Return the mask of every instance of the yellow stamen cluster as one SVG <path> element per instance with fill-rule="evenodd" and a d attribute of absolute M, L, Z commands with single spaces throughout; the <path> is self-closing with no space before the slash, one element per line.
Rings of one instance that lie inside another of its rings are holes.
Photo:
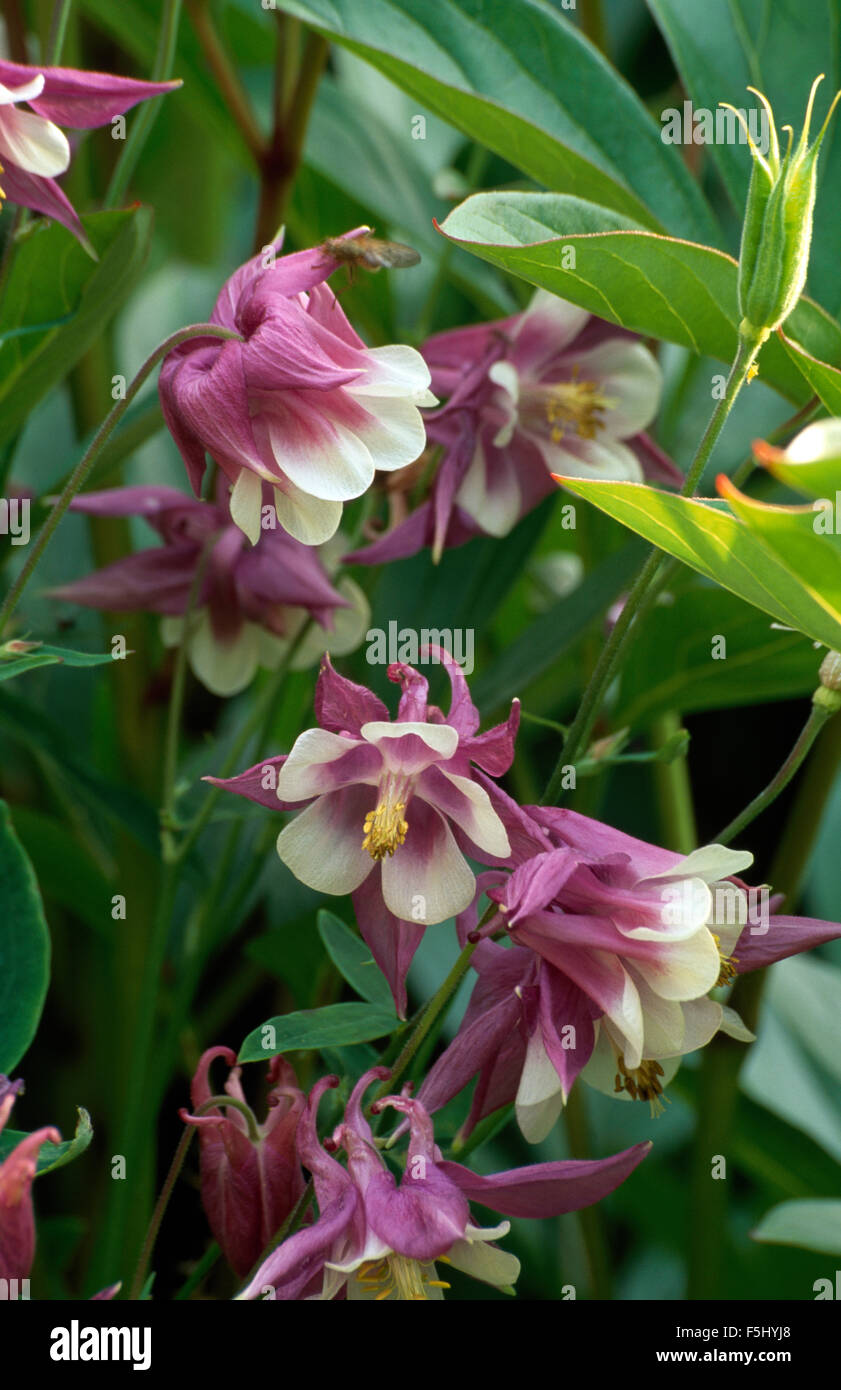
<path fill-rule="evenodd" d="M 379 1260 L 367 1262 L 361 1266 L 356 1275 L 357 1280 L 366 1292 L 374 1293 L 374 1301 L 429 1301 L 428 1289 L 450 1289 L 450 1284 L 433 1278 L 435 1267 L 433 1263 L 424 1263 L 393 1253 Z"/>
<path fill-rule="evenodd" d="M 375 860 L 382 860 L 386 854 L 393 855 L 396 849 L 405 842 L 408 825 L 402 814 L 405 809 L 405 802 L 394 802 L 385 797 L 365 818 L 363 846 Z"/>
<path fill-rule="evenodd" d="M 735 977 L 737 973 L 738 958 L 734 956 L 728 956 L 723 953 L 721 949 L 720 938 L 713 932 L 712 935 L 719 953 L 720 963 L 720 973 L 715 985 L 717 987 L 729 984 Z"/>
<path fill-rule="evenodd" d="M 567 425 L 574 425 L 580 438 L 592 439 L 603 424 L 600 416 L 611 403 L 598 389 L 595 382 L 577 380 L 577 367 L 571 381 L 556 384 L 543 388 L 545 417 L 551 427 L 552 442 L 558 443 L 562 440 Z"/>
<path fill-rule="evenodd" d="M 615 1093 L 627 1092 L 632 1100 L 649 1101 L 652 1117 L 664 1112 L 664 1102 L 668 1099 L 663 1096 L 663 1088 L 659 1078 L 664 1075 L 662 1066 L 655 1059 L 643 1060 L 639 1068 L 628 1070 L 624 1064 L 624 1057 L 620 1054 L 617 1058 L 617 1070 L 614 1089 Z"/>

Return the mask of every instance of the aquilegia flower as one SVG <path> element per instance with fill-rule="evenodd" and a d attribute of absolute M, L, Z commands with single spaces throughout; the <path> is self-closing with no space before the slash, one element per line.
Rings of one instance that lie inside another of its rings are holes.
<path fill-rule="evenodd" d="M 44 1142 L 61 1143 L 61 1136 L 54 1127 L 44 1127 L 25 1136 L 0 1163 L 0 1279 L 21 1279 L 29 1275 L 35 1253 L 35 1227 L 31 1191 L 39 1151 Z M 17 1095 L 23 1088 L 22 1081 L 12 1082 L 0 1075 L 0 1133 L 6 1125 Z"/>
<path fill-rule="evenodd" d="M 432 1122 L 423 1105 L 405 1095 L 390 1095 L 373 1104 L 375 1113 L 389 1107 L 408 1118 L 410 1135 L 405 1167 L 399 1182 L 378 1148 L 362 1109 L 362 1097 L 374 1080 L 388 1078 L 388 1070 L 374 1067 L 355 1085 L 342 1121 L 324 1147 L 317 1141 L 316 1118 L 319 1099 L 339 1078 L 327 1076 L 315 1085 L 298 1129 L 298 1153 L 313 1176 L 320 1216 L 309 1228 L 296 1232 L 269 1255 L 239 1298 L 265 1297 L 270 1289 L 280 1300 L 331 1300 L 344 1293 L 349 1300 L 392 1301 L 439 1300 L 449 1285 L 437 1275 L 436 1260 L 491 1285 L 509 1290 L 520 1273 L 518 1260 L 494 1244 L 511 1229 L 508 1221 L 488 1230 L 473 1224 L 468 1201 L 472 1199 L 506 1216 L 538 1218 L 557 1215 L 591 1205 L 615 1189 L 645 1157 L 650 1146 L 644 1142 L 604 1160 L 542 1163 L 485 1177 L 443 1157 L 435 1143 Z M 346 1169 L 326 1151 L 345 1150 Z"/>
<path fill-rule="evenodd" d="M 54 179 L 68 169 L 72 152 L 60 125 L 79 130 L 103 125 L 141 101 L 170 91 L 180 86 L 180 81 L 148 82 L 101 73 L 62 68 L 41 68 L 0 60 L 0 196 L 59 221 L 84 242 L 84 233 L 73 207 Z M 17 109 L 25 102 L 31 110 Z"/>
<path fill-rule="evenodd" d="M 506 772 L 512 761 L 520 710 L 515 700 L 508 722 L 478 735 L 479 714 L 471 700 L 463 673 L 446 651 L 434 649 L 450 675 L 453 693 L 448 716 L 427 702 L 427 680 L 403 662 L 388 666 L 389 678 L 403 687 L 396 720 L 375 694 L 339 675 L 326 658 L 319 675 L 315 703 L 319 726 L 301 733 L 289 755 L 266 760 L 232 779 L 205 779 L 275 809 L 303 809 L 278 835 L 278 854 L 296 877 L 322 894 L 352 894 L 361 931 L 392 987 L 399 1011 L 405 1007 L 405 975 L 426 925 L 442 922 L 466 909 L 475 894 L 475 880 L 465 854 L 487 864 L 505 861 L 511 851 L 507 832 L 495 806 L 502 795 L 491 779 Z"/>
<path fill-rule="evenodd" d="M 328 540 L 339 527 L 343 502 L 361 496 L 372 483 L 376 469 L 391 471 L 413 462 L 425 447 L 425 429 L 418 405 L 436 403 L 429 391 L 430 373 L 420 353 L 401 344 L 368 349 L 354 331 L 325 281 L 339 263 L 318 247 L 282 257 L 256 256 L 226 281 L 210 319 L 241 334 L 242 341 L 193 339 L 171 352 L 162 365 L 158 389 L 166 422 L 183 457 L 194 492 L 200 492 L 207 451 L 232 483 L 231 516 L 254 544 L 259 537 L 263 480 L 271 485 L 280 524 L 300 541 L 312 545 Z"/>
<path fill-rule="evenodd" d="M 639 480 L 648 475 L 679 483 L 681 474 L 643 432 L 656 415 L 661 391 L 661 373 L 656 360 L 636 336 L 546 292 L 538 290 L 526 312 L 508 319 L 442 333 L 428 340 L 422 351 L 431 369 L 433 392 L 449 398 L 443 408 L 427 416 L 427 437 L 444 448 L 430 498 L 398 526 L 351 558 L 372 563 L 413 553 L 430 544 L 435 555 L 478 534 L 505 536 L 517 521 L 553 491 L 552 475 Z"/>
<path fill-rule="evenodd" d="M 216 504 L 201 501 L 168 487 L 129 487 L 84 494 L 73 502 L 74 509 L 95 515 L 144 517 L 163 539 L 164 544 L 129 555 L 84 578 L 51 591 L 53 597 L 111 611 L 143 610 L 164 615 L 162 634 L 167 646 L 180 642 L 198 567 L 204 565 L 204 574 L 189 622 L 187 651 L 191 667 L 206 687 L 217 695 L 230 696 L 248 686 L 259 666 L 274 668 L 292 651 L 293 666 L 318 661 L 327 641 L 337 655 L 351 650 L 362 640 L 370 618 L 367 600 L 357 585 L 346 576 L 332 586 L 326 568 L 327 557 L 293 539 L 278 526 L 261 530 L 256 547 L 251 547 L 229 515 L 225 479 L 220 479 Z M 310 617 L 318 626 L 305 635 L 301 631 Z M 273 506 L 265 509 L 271 521 L 275 521 Z"/>
<path fill-rule="evenodd" d="M 483 874 L 479 888 L 498 904 L 498 914 L 483 927 L 483 934 L 506 929 L 510 946 L 482 940 L 473 959 L 480 977 L 457 1037 L 430 1072 L 418 1096 L 431 1111 L 437 1109 L 480 1073 L 466 1132 L 500 1105 L 515 1101 L 522 1133 L 536 1143 L 550 1131 L 578 1073 L 593 1086 L 626 1099 L 642 1099 L 659 1109 L 661 1093 L 685 1054 L 705 1045 L 720 1030 L 746 1042 L 753 1038 L 735 1013 L 708 993 L 746 972 L 841 935 L 841 924 L 775 915 L 773 900 L 757 896 L 734 876 L 749 865 L 753 856 L 712 844 L 686 857 L 658 848 L 571 811 L 528 806 L 550 845 L 517 867 L 511 876 Z M 476 923 L 476 904 L 458 924 L 463 941 Z"/>
<path fill-rule="evenodd" d="M 303 1195 L 306 1185 L 297 1151 L 296 1134 L 305 1105 L 305 1095 L 298 1087 L 293 1067 L 280 1056 L 272 1058 L 269 1068 L 268 1116 L 261 1126 L 245 1102 L 235 1053 L 226 1047 L 213 1047 L 203 1053 L 190 1087 L 194 1114 L 181 1110 L 183 1122 L 199 1127 L 201 1198 L 211 1230 L 229 1263 L 240 1277 L 245 1277 Z M 230 1069 L 224 1090 L 235 1104 L 228 1105 L 210 1089 L 209 1068 L 215 1059 L 222 1057 Z"/>

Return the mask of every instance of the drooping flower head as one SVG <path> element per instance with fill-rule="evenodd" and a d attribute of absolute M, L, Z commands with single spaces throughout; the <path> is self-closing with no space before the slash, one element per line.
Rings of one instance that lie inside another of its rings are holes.
<path fill-rule="evenodd" d="M 79 130 L 102 126 L 140 102 L 180 87 L 180 81 L 150 82 L 66 68 L 41 68 L 0 60 L 0 195 L 19 205 L 55 219 L 84 241 L 84 232 L 70 201 L 54 180 L 70 167 L 71 149 L 60 125 Z M 30 110 L 17 109 L 24 103 Z"/>
<path fill-rule="evenodd" d="M 510 851 L 508 835 L 495 806 L 501 794 L 491 779 L 502 775 L 511 765 L 520 712 L 515 700 L 508 722 L 479 735 L 479 716 L 460 668 L 445 650 L 433 649 L 447 668 L 453 691 L 448 715 L 428 702 L 428 682 L 420 672 L 402 662 L 389 665 L 388 676 L 403 689 L 395 720 L 375 694 L 339 675 L 326 658 L 319 675 L 315 704 L 319 726 L 301 733 L 289 755 L 266 760 L 232 779 L 210 781 L 276 809 L 303 809 L 278 835 L 278 854 L 296 877 L 319 892 L 338 895 L 352 893 L 360 927 L 378 963 L 389 978 L 399 1009 L 405 1006 L 404 976 L 426 926 L 447 920 L 467 908 L 475 893 L 475 879 L 465 855 L 486 863 L 504 862 Z"/>
<path fill-rule="evenodd" d="M 30 1273 L 35 1251 L 35 1228 L 31 1189 L 40 1148 L 46 1142 L 61 1143 L 60 1133 L 54 1127 L 44 1127 L 25 1136 L 0 1163 L 0 1279 L 6 1280 L 26 1278 Z M 0 1075 L 0 1133 L 6 1125 L 16 1098 L 24 1086 L 22 1081 L 12 1082 Z"/>
<path fill-rule="evenodd" d="M 504 929 L 509 945 L 483 940 L 472 958 L 480 977 L 457 1037 L 430 1072 L 418 1096 L 433 1111 L 480 1073 L 466 1130 L 498 1107 L 515 1100 L 521 1130 L 536 1143 L 552 1128 L 577 1076 L 619 1098 L 648 1101 L 656 1112 L 662 1092 L 685 1054 L 705 1045 L 720 1030 L 746 1042 L 753 1038 L 733 1010 L 709 993 L 737 975 L 841 935 L 839 924 L 777 915 L 767 893 L 758 895 L 737 877 L 753 856 L 712 844 L 686 857 L 658 848 L 569 810 L 527 807 L 546 839 L 510 876 L 484 874 L 480 885 L 499 909 L 482 930 L 489 934 Z M 476 905 L 459 923 L 463 940 L 476 924 Z"/>
<path fill-rule="evenodd" d="M 431 403 L 429 370 L 418 352 L 401 344 L 368 349 L 352 328 L 325 281 L 340 263 L 319 247 L 285 256 L 259 255 L 240 268 L 223 286 L 210 320 L 237 332 L 243 341 L 194 338 L 173 351 L 164 361 L 158 385 L 165 419 L 184 460 L 193 489 L 199 495 L 208 452 L 233 484 L 231 516 L 255 545 L 259 536 L 264 481 L 271 485 L 280 525 L 300 541 L 312 545 L 328 540 L 338 528 L 344 502 L 365 493 L 377 469 L 391 471 L 413 462 L 425 447 L 425 429 L 418 405 Z"/>
<path fill-rule="evenodd" d="M 375 1113 L 391 1107 L 409 1121 L 409 1145 L 399 1182 L 376 1140 L 361 1107 L 364 1094 L 373 1081 L 387 1078 L 388 1070 L 374 1067 L 355 1085 L 343 1118 L 328 1142 L 319 1144 L 316 1128 L 317 1105 L 325 1090 L 339 1082 L 332 1076 L 316 1083 L 298 1129 L 298 1145 L 302 1160 L 313 1176 L 320 1215 L 310 1228 L 296 1232 L 269 1255 L 239 1298 L 263 1297 L 271 1289 L 278 1300 L 316 1299 L 331 1300 L 344 1294 L 351 1301 L 421 1301 L 442 1299 L 449 1282 L 440 1277 L 435 1262 L 461 1270 L 491 1285 L 510 1290 L 519 1274 L 519 1261 L 493 1243 L 510 1230 L 508 1221 L 488 1230 L 473 1224 L 469 1204 L 471 1198 L 507 1217 L 548 1217 L 589 1206 L 616 1188 L 646 1156 L 650 1145 L 640 1144 L 604 1160 L 543 1163 L 484 1177 L 441 1156 L 425 1106 L 405 1094 L 388 1096 L 373 1104 Z M 346 1168 L 332 1155 L 340 1149 L 347 1155 Z"/>
<path fill-rule="evenodd" d="M 240 1277 L 245 1277 L 303 1195 L 305 1182 L 296 1145 L 297 1126 L 305 1105 L 305 1094 L 299 1089 L 293 1067 L 278 1055 L 269 1064 L 268 1116 L 260 1125 L 247 1104 L 241 1086 L 241 1069 L 235 1066 L 236 1054 L 226 1047 L 215 1047 L 204 1051 L 190 1087 L 194 1114 L 182 1109 L 181 1118 L 199 1130 L 202 1203 L 211 1229 L 228 1262 Z M 209 1069 L 216 1058 L 223 1058 L 230 1069 L 223 1089 L 234 1103 L 229 1105 L 210 1089 Z"/>
<path fill-rule="evenodd" d="M 412 553 L 429 544 L 436 558 L 445 546 L 457 545 L 477 534 L 505 536 L 516 522 L 553 491 L 552 475 L 640 480 L 646 475 L 679 482 L 680 474 L 643 432 L 657 414 L 662 380 L 657 362 L 638 338 L 544 291 L 538 291 L 526 311 L 508 319 L 442 333 L 428 340 L 422 351 L 431 369 L 433 392 L 449 398 L 441 409 L 427 416 L 427 437 L 444 449 L 430 498 L 391 532 L 351 558 L 371 563 Z"/>
<path fill-rule="evenodd" d="M 369 610 L 364 594 L 350 578 L 342 577 L 334 588 L 327 573 L 331 557 L 298 542 L 276 525 L 261 530 L 257 545 L 252 548 L 229 515 L 226 481 L 221 477 L 215 503 L 200 501 L 169 487 L 130 487 L 85 494 L 74 500 L 73 509 L 95 515 L 144 517 L 162 538 L 164 544 L 129 555 L 84 578 L 52 591 L 52 597 L 111 611 L 143 610 L 164 615 L 162 634 L 167 646 L 180 642 L 198 568 L 203 566 L 203 576 L 190 618 L 187 639 L 188 659 L 197 677 L 215 694 L 229 696 L 247 687 L 259 667 L 275 668 L 291 652 L 292 664 L 299 667 L 318 661 L 327 640 L 337 655 L 353 649 L 361 641 L 368 624 Z M 318 625 L 305 634 L 301 631 L 310 617 Z M 274 508 L 268 505 L 265 515 L 275 523 Z"/>

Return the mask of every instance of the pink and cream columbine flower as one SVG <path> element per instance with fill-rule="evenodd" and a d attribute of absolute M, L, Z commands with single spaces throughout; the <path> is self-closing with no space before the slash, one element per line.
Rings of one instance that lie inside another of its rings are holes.
<path fill-rule="evenodd" d="M 482 940 L 473 958 L 480 977 L 457 1037 L 430 1072 L 418 1096 L 435 1111 L 480 1073 L 466 1130 L 501 1105 L 515 1100 L 519 1125 L 528 1139 L 536 1143 L 550 1131 L 578 1073 L 591 1085 L 626 1100 L 646 1100 L 657 1111 L 663 1089 L 686 1053 L 706 1045 L 719 1030 L 745 1042 L 753 1038 L 736 1014 L 709 992 L 741 974 L 841 935 L 839 924 L 777 915 L 765 894 L 757 901 L 736 875 L 752 861 L 752 855 L 712 844 L 685 857 L 648 844 L 572 811 L 527 807 L 535 822 L 535 852 L 508 877 L 488 872 L 479 885 L 498 906 L 498 914 L 483 927 L 483 935 L 505 929 L 510 945 Z M 476 903 L 458 924 L 462 941 L 476 926 Z"/>
<path fill-rule="evenodd" d="M 238 332 L 242 341 L 194 339 L 171 351 L 160 370 L 159 391 L 166 422 L 183 457 L 193 489 L 199 495 L 208 452 L 232 483 L 231 514 L 254 545 L 259 538 L 263 482 L 269 483 L 281 526 L 309 546 L 328 540 L 338 529 L 344 502 L 364 494 L 378 470 L 393 471 L 414 461 L 425 447 L 425 428 L 418 406 L 437 403 L 429 391 L 430 372 L 419 352 L 400 344 L 368 349 L 352 328 L 325 280 L 340 264 L 318 247 L 286 256 L 258 255 L 234 273 L 219 295 L 210 320 Z"/>
<path fill-rule="evenodd" d="M 0 1164 L 0 1280 L 25 1278 L 29 1275 L 35 1252 L 35 1229 L 31 1189 L 35 1175 L 39 1150 L 46 1141 L 55 1144 L 61 1143 L 61 1135 L 54 1127 L 45 1127 L 24 1136 Z M 13 1082 L 0 1075 L 0 1133 L 6 1125 L 17 1095 L 22 1089 L 23 1081 Z"/>
<path fill-rule="evenodd" d="M 327 1076 L 317 1083 L 298 1127 L 298 1151 L 313 1177 L 319 1209 L 318 1220 L 281 1243 L 264 1262 L 238 1298 L 274 1297 L 283 1301 L 347 1299 L 353 1301 L 439 1301 L 450 1284 L 439 1276 L 435 1262 L 457 1269 L 487 1284 L 510 1291 L 519 1274 L 519 1260 L 494 1244 L 511 1229 L 508 1221 L 486 1230 L 473 1223 L 469 1205 L 471 1199 L 508 1217 L 546 1218 L 589 1206 L 617 1188 L 641 1162 L 651 1147 L 646 1142 L 602 1160 L 548 1162 L 486 1176 L 443 1158 L 435 1142 L 432 1122 L 423 1105 L 404 1094 L 385 1097 L 371 1107 L 375 1113 L 392 1107 L 409 1123 L 409 1145 L 400 1183 L 385 1162 L 362 1110 L 362 1097 L 373 1081 L 388 1078 L 388 1070 L 374 1067 L 355 1085 L 341 1122 L 324 1146 L 317 1141 L 316 1120 L 319 1099 L 339 1078 Z M 347 1156 L 347 1168 L 331 1155 L 341 1148 Z"/>
<path fill-rule="evenodd" d="M 429 499 L 390 532 L 350 558 L 371 563 L 407 555 L 429 544 L 435 556 L 479 533 L 504 537 L 521 518 L 554 490 L 552 474 L 613 479 L 680 481 L 680 474 L 644 432 L 656 414 L 661 393 L 661 373 L 655 358 L 636 336 L 546 292 L 538 290 L 526 312 L 505 320 L 446 332 L 429 339 L 423 349 L 436 395 L 449 397 L 443 407 L 427 416 L 427 436 L 444 450 Z"/>
<path fill-rule="evenodd" d="M 226 481 L 221 477 L 215 503 L 200 501 L 169 487 L 129 487 L 85 494 L 75 499 L 73 509 L 97 516 L 143 516 L 163 540 L 163 544 L 125 557 L 77 581 L 52 591 L 51 597 L 116 612 L 141 610 L 162 614 L 162 639 L 168 647 L 182 642 L 187 624 L 187 656 L 194 674 L 215 695 L 230 696 L 247 687 L 260 667 L 275 669 L 286 659 L 297 669 L 320 661 L 327 639 L 336 655 L 355 649 L 368 627 L 369 609 L 365 595 L 348 576 L 330 583 L 332 542 L 320 550 L 305 546 L 276 526 L 261 530 L 257 545 L 252 548 L 229 515 Z M 199 566 L 205 571 L 188 620 L 187 614 Z M 266 507 L 273 522 L 274 508 Z"/>
<path fill-rule="evenodd" d="M 54 179 L 70 167 L 71 149 L 60 125 L 79 130 L 103 125 L 141 101 L 170 91 L 181 85 L 179 81 L 156 83 L 64 68 L 41 68 L 0 60 L 0 196 L 60 222 L 84 242 L 84 232 L 71 204 Z M 16 109 L 25 102 L 30 110 Z"/>
<path fill-rule="evenodd" d="M 508 835 L 496 808 L 508 801 L 492 779 L 508 771 L 513 755 L 520 708 L 515 701 L 508 722 L 479 735 L 479 717 L 460 669 L 447 652 L 436 649 L 450 676 L 453 694 L 448 715 L 427 703 L 427 680 L 413 668 L 398 662 L 388 668 L 389 678 L 403 687 L 396 719 L 392 720 L 385 705 L 371 692 L 337 674 L 326 658 L 319 677 L 315 703 L 319 726 L 301 733 L 289 755 L 267 760 L 231 779 L 206 779 L 275 809 L 303 809 L 278 835 L 279 856 L 300 881 L 325 894 L 352 894 L 361 931 L 391 985 L 399 1011 L 405 1007 L 405 975 L 426 926 L 451 918 L 465 909 L 475 894 L 475 879 L 465 855 L 491 864 L 506 861 L 510 851 Z"/>

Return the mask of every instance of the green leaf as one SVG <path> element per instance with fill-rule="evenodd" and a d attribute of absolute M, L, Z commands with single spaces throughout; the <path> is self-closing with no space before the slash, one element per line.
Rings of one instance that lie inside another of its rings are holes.
<path fill-rule="evenodd" d="M 797 366 L 812 389 L 813 394 L 817 395 L 830 413 L 835 416 L 841 415 L 841 371 L 807 352 L 803 347 L 780 332 L 779 336 L 790 358 Z"/>
<path fill-rule="evenodd" d="M 746 89 L 750 83 L 770 99 L 779 126 L 788 121 L 799 131 L 810 87 L 816 75 L 827 71 L 831 75 L 817 97 L 814 128 L 819 128 L 839 81 L 831 65 L 837 50 L 841 14 L 837 0 L 810 9 L 808 25 L 795 4 L 735 3 L 731 0 L 705 0 L 701 24 L 696 0 L 648 0 L 649 7 L 662 31 L 694 107 L 715 112 L 719 102 L 726 101 L 743 111 L 759 103 Z M 833 195 L 841 179 L 841 143 L 830 132 L 820 159 L 813 237 L 810 255 L 809 290 L 833 314 L 841 310 L 841 261 L 838 256 L 836 199 Z M 707 146 L 710 158 L 718 167 L 739 218 L 744 210 L 751 165 L 747 144 L 723 138 Z"/>
<path fill-rule="evenodd" d="M 623 666 L 619 691 L 611 718 L 617 727 L 640 729 L 671 709 L 683 714 L 710 709 L 720 709 L 811 694 L 817 683 L 818 654 L 800 634 L 774 630 L 766 616 L 731 593 L 692 577 L 690 585 L 677 592 L 669 590 L 669 601 L 658 603 L 640 624 Z M 726 642 L 726 660 L 713 658 L 713 639 L 723 636 Z"/>
<path fill-rule="evenodd" d="M 642 548 L 632 543 L 605 559 L 588 574 L 573 594 L 560 600 L 526 627 L 509 643 L 490 669 L 482 673 L 473 685 L 472 695 L 477 704 L 485 710 L 494 709 L 523 694 L 532 682 L 549 669 L 608 608 L 632 581 L 643 560 Z"/>
<path fill-rule="evenodd" d="M 4 328 L 46 323 L 71 315 L 65 325 L 7 341 L 0 348 L 0 445 L 13 437 L 37 402 L 68 373 L 99 335 L 137 282 L 148 252 L 152 229 L 152 209 L 141 206 L 132 210 L 97 213 L 81 218 L 83 227 L 100 260 L 95 262 L 70 232 L 57 223 L 37 221 L 16 249 L 3 300 Z"/>
<path fill-rule="evenodd" d="M 742 521 L 723 509 L 724 503 L 685 498 L 636 483 L 607 483 L 565 478 L 563 487 L 592 503 L 663 550 L 774 617 L 778 621 L 835 650 L 841 637 L 841 606 L 811 583 L 818 560 L 807 557 L 808 572 L 802 583 L 782 552 L 778 555 Z M 836 570 L 840 557 L 828 548 L 833 564 L 832 590 L 838 590 Z"/>
<path fill-rule="evenodd" d="M 395 1011 L 365 1003 L 343 1003 L 275 1017 L 249 1034 L 242 1045 L 238 1058 L 240 1062 L 261 1061 L 288 1051 L 317 1049 L 323 1046 L 339 1046 L 368 1041 L 390 1034 L 399 1025 Z"/>
<path fill-rule="evenodd" d="M 713 219 L 676 149 L 661 142 L 660 132 L 632 89 L 568 20 L 537 0 L 435 0 L 365 0 L 281 0 L 279 6 L 367 61 L 437 115 L 540 182 L 630 214 L 646 225 L 716 240 Z"/>
<path fill-rule="evenodd" d="M 737 263 L 733 258 L 708 246 L 652 234 L 615 212 L 569 197 L 546 193 L 504 192 L 473 195 L 450 213 L 440 230 L 458 245 L 538 286 L 573 302 L 607 320 L 641 334 L 667 340 L 730 364 L 735 354 L 739 316 L 737 300 Z M 795 337 L 820 359 L 841 361 L 841 328 L 810 300 L 802 298 L 786 323 Z M 802 406 L 813 394 L 780 342 L 773 336 L 761 351 L 760 376 L 784 396 Z"/>
<path fill-rule="evenodd" d="M 826 1254 L 841 1255 L 841 1201 L 817 1199 L 787 1201 L 770 1210 L 751 1233 L 752 1239 L 764 1243 L 793 1246 Z"/>
<path fill-rule="evenodd" d="M 363 999 L 389 1010 L 394 1007 L 390 988 L 375 962 L 367 945 L 340 919 L 327 909 L 320 909 L 317 919 L 318 930 L 328 954 L 341 975 Z"/>
<path fill-rule="evenodd" d="M 6 680 L 40 666 L 59 664 L 80 668 L 89 668 L 113 663 L 113 653 L 100 654 L 79 652 L 38 643 L 37 648 L 16 658 L 3 655 L 0 661 L 0 681 Z"/>
<path fill-rule="evenodd" d="M 0 801 L 0 1073 L 8 1075 L 21 1059 L 34 1037 L 42 1011 L 49 981 L 50 942 L 39 891 L 31 865 L 13 829 L 8 807 Z"/>
<path fill-rule="evenodd" d="M 83 1107 L 77 1107 L 77 1123 L 73 1139 L 55 1144 L 48 1141 L 41 1146 L 37 1160 L 36 1177 L 61 1167 L 70 1162 L 86 1150 L 93 1138 L 93 1130 L 89 1113 Z M 27 1136 L 25 1132 L 12 1131 L 5 1129 L 0 1134 L 0 1163 L 4 1160 L 12 1149 Z"/>

